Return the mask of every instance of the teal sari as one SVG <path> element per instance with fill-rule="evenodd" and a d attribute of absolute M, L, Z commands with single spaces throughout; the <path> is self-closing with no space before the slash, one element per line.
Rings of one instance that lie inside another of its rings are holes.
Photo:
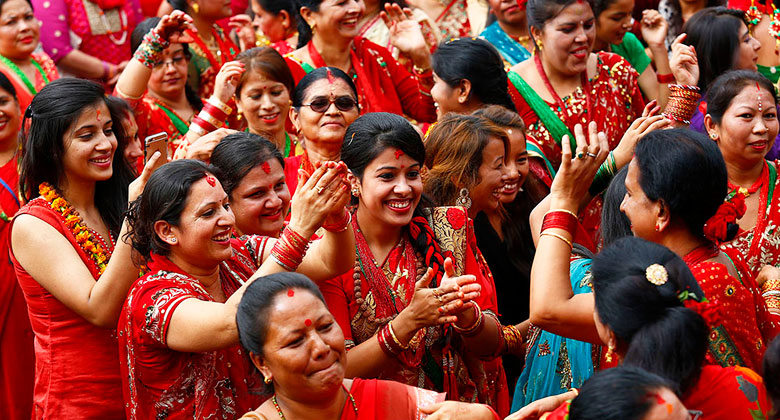
<path fill-rule="evenodd" d="M 525 367 L 516 385 L 511 411 L 514 412 L 536 400 L 549 396 L 561 394 L 572 388 L 579 388 L 594 372 L 594 360 L 598 361 L 600 348 L 589 343 L 566 338 L 550 333 L 532 325 L 529 329 Z M 581 258 L 571 262 L 570 274 L 573 294 L 591 293 L 591 259 Z"/>
<path fill-rule="evenodd" d="M 522 44 L 509 37 L 500 27 L 498 22 L 494 22 L 479 35 L 489 42 L 497 49 L 504 59 L 511 66 L 530 58 L 531 54 Z"/>

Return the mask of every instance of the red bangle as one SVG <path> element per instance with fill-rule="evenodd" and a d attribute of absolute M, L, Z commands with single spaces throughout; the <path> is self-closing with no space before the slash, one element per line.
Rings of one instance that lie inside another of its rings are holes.
<path fill-rule="evenodd" d="M 327 231 L 333 233 L 338 233 L 346 231 L 352 219 L 351 214 L 348 210 L 345 209 L 342 219 L 334 223 L 330 224 L 323 224 L 322 227 Z"/>
<path fill-rule="evenodd" d="M 676 82 L 676 80 L 673 74 L 656 74 L 657 79 L 658 83 L 672 83 Z"/>
<path fill-rule="evenodd" d="M 213 118 L 220 121 L 224 121 L 227 119 L 228 115 L 222 110 L 207 102 L 203 106 L 202 111 L 204 111 L 210 115 Z"/>
<path fill-rule="evenodd" d="M 208 133 L 209 133 L 216 130 L 217 128 L 210 123 L 204 120 L 198 116 L 194 116 L 191 123 L 195 124 L 200 127 Z"/>
<path fill-rule="evenodd" d="M 571 234 L 574 235 L 577 229 L 578 219 L 570 212 L 559 210 L 554 210 L 545 214 L 542 227 L 542 231 L 552 228 L 562 229 Z"/>

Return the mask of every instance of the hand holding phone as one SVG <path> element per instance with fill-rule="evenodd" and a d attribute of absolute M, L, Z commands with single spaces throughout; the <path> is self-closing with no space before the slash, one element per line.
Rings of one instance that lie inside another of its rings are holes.
<path fill-rule="evenodd" d="M 167 144 L 168 140 L 168 134 L 165 132 L 161 132 L 156 134 L 146 137 L 144 143 L 144 163 L 146 164 L 156 151 L 159 151 L 161 155 L 154 163 L 155 167 L 151 170 L 155 170 L 167 162 L 167 152 L 168 148 Z"/>

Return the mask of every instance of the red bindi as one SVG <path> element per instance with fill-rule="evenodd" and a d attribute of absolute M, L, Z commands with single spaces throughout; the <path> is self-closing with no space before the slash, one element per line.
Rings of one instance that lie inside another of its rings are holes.
<path fill-rule="evenodd" d="M 293 297 L 294 295 L 294 291 L 293 289 L 289 289 L 287 293 L 288 297 Z"/>
<path fill-rule="evenodd" d="M 402 156 L 405 154 L 402 150 L 398 149 L 395 152 L 395 157 L 397 160 Z"/>
<path fill-rule="evenodd" d="M 660 405 L 660 404 L 664 404 L 667 402 L 659 395 L 661 394 L 654 394 L 655 400 L 656 398 L 656 403 Z"/>
<path fill-rule="evenodd" d="M 210 186 L 215 187 L 216 185 L 216 180 L 213 176 L 209 175 L 208 174 L 205 178 L 206 181 Z"/>
<path fill-rule="evenodd" d="M 309 327 L 310 326 L 312 325 L 312 321 L 310 319 L 306 319 L 304 322 L 305 326 Z"/>
<path fill-rule="evenodd" d="M 266 174 L 270 174 L 271 171 L 270 166 L 267 161 L 261 164 L 261 166 L 263 170 Z"/>
<path fill-rule="evenodd" d="M 100 113 L 101 113 L 99 109 L 97 109 L 96 112 L 96 118 L 99 123 L 100 121 Z"/>

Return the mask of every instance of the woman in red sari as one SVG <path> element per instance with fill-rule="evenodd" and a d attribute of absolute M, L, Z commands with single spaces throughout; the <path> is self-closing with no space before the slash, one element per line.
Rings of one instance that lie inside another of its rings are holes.
<path fill-rule="evenodd" d="M 297 80 L 314 69 L 327 66 L 338 68 L 353 78 L 357 87 L 359 101 L 362 105 L 361 113 L 374 112 L 389 112 L 410 117 L 421 122 L 433 122 L 436 118 L 433 101 L 429 90 L 433 84 L 430 52 L 418 24 L 399 9 L 389 17 L 393 20 L 393 44 L 403 53 L 410 57 L 414 64 L 414 76 L 394 59 L 387 49 L 358 36 L 359 28 L 358 23 L 364 11 L 363 2 L 356 0 L 342 2 L 334 0 L 306 0 L 301 3 L 300 12 L 298 49 L 288 56 L 300 64 L 291 63 L 291 70 Z"/>
<path fill-rule="evenodd" d="M 523 119 L 527 127 L 531 171 L 549 186 L 561 160 L 561 139 L 567 133 L 571 142 L 575 138 L 571 133 L 577 123 L 586 127 L 590 121 L 596 122 L 598 131 L 606 134 L 610 149 L 614 149 L 632 122 L 641 115 L 644 104 L 638 84 L 638 74 L 625 60 L 615 54 L 605 52 L 591 53 L 596 31 L 594 14 L 588 2 L 569 0 L 530 0 L 527 5 L 527 19 L 536 50 L 533 58 L 513 66 L 508 75 L 513 87 L 511 91 L 518 113 Z M 580 217 L 586 230 L 595 238 L 600 218 L 601 200 L 596 200 L 584 210 Z"/>
<path fill-rule="evenodd" d="M 298 14 L 296 2 L 285 0 L 251 0 L 250 5 L 255 18 L 251 23 L 261 40 L 257 43 L 262 46 L 269 46 L 283 55 L 290 53 L 296 49 L 298 44 L 298 26 L 297 22 Z"/>
<path fill-rule="evenodd" d="M 0 32 L 0 70 L 13 84 L 22 114 L 26 109 L 33 97 L 40 89 L 51 81 L 59 78 L 56 66 L 51 58 L 44 52 L 34 52 L 39 43 L 40 23 L 34 15 L 31 4 L 24 0 L 7 0 L 0 3 L 0 21 L 4 26 L 4 30 Z"/>
<path fill-rule="evenodd" d="M 208 98 L 214 91 L 214 85 L 217 74 L 224 64 L 235 59 L 240 50 L 216 22 L 231 16 L 230 2 L 195 0 L 168 0 L 175 9 L 181 11 L 192 17 L 193 28 L 197 30 L 187 29 L 187 34 L 192 40 L 190 44 L 192 56 L 189 62 L 189 74 L 198 77 L 191 77 L 188 81 L 189 86 L 202 98 Z"/>
<path fill-rule="evenodd" d="M 344 379 L 348 366 L 342 330 L 326 306 L 326 300 L 311 280 L 299 274 L 281 273 L 267 276 L 249 286 L 241 299 L 236 317 L 241 342 L 274 395 L 257 409 L 244 415 L 241 420 L 254 420 L 298 418 L 333 420 L 414 420 L 430 414 L 432 418 L 487 420 L 500 419 L 493 410 L 484 405 L 448 401 L 443 403 L 443 394 L 392 381 L 372 379 Z"/>
<path fill-rule="evenodd" d="M 729 177 L 728 196 L 743 195 L 746 208 L 745 215 L 739 219 L 739 231 L 733 240 L 721 244 L 721 250 L 744 260 L 753 276 L 758 277 L 765 265 L 776 266 L 780 263 L 780 234 L 777 227 L 780 222 L 780 196 L 777 161 L 771 162 L 764 158 L 765 153 L 772 148 L 779 129 L 775 98 L 776 92 L 775 86 L 762 76 L 752 71 L 734 71 L 725 74 L 715 80 L 708 92 L 707 114 L 705 118 L 705 125 L 710 136 L 718 145 L 726 161 Z M 769 309 L 780 309 L 776 306 Z M 745 113 L 751 116 L 747 119 Z"/>
<path fill-rule="evenodd" d="M 255 392 L 262 384 L 239 346 L 235 320 L 238 303 L 247 286 L 259 276 L 283 270 L 299 270 L 321 281 L 347 269 L 352 263 L 352 254 L 337 252 L 354 246 L 344 206 L 349 198 L 344 166 L 333 163 L 316 170 L 302 187 L 292 212 L 291 220 L 279 240 L 251 235 L 236 239 L 231 237 L 235 221 L 227 196 L 219 182 L 204 163 L 192 160 L 178 160 L 162 166 L 149 180 L 148 188 L 132 206 L 129 215 L 133 247 L 143 258 L 149 270 L 131 289 L 119 320 L 121 365 L 127 415 L 131 420 L 167 417 L 197 419 L 230 418 L 259 404 L 260 396 Z M 326 233 L 309 248 L 309 239 L 324 223 Z"/>
<path fill-rule="evenodd" d="M 19 282 L 24 293 L 35 338 L 36 369 L 33 418 L 124 418 L 116 329 L 116 323 L 128 289 L 137 276 L 138 270 L 132 262 L 130 245 L 121 239 L 126 233 L 122 217 L 128 200 L 138 195 L 150 173 L 146 171 L 131 185 L 132 173 L 122 153 L 117 153 L 117 135 L 122 136 L 121 115 L 111 115 L 102 86 L 81 79 L 65 78 L 53 82 L 42 89 L 28 108 L 23 126 L 30 125 L 24 136 L 20 181 L 20 192 L 28 202 L 14 218 L 10 235 L 11 255 Z M 155 154 L 150 160 L 153 164 L 160 154 Z"/>
<path fill-rule="evenodd" d="M 351 220 L 357 244 L 355 269 L 320 285 L 329 307 L 345 334 L 349 356 L 346 371 L 347 377 L 390 379 L 446 393 L 449 400 L 478 401 L 492 406 L 500 414 L 508 413 L 508 398 L 504 373 L 496 354 L 509 345 L 518 346 L 523 344 L 505 338 L 495 316 L 495 295 L 493 281 L 484 271 L 466 212 L 461 208 L 426 208 L 420 202 L 423 188 L 420 173 L 425 155 L 423 143 L 415 129 L 402 117 L 387 113 L 363 115 L 349 127 L 341 155 L 352 172 L 352 193 L 358 204 Z"/>
<path fill-rule="evenodd" d="M 145 20 L 133 31 L 132 44 L 136 53 L 120 77 L 115 90 L 117 95 L 128 102 L 133 109 L 138 128 L 138 136 L 142 139 L 160 132 L 168 133 L 168 156 L 172 157 L 186 134 L 191 120 L 203 106 L 201 99 L 187 86 L 187 64 L 191 57 L 188 44 L 182 42 L 193 40 L 184 33 L 191 19 L 182 12 L 176 11 L 162 18 L 150 18 Z"/>

